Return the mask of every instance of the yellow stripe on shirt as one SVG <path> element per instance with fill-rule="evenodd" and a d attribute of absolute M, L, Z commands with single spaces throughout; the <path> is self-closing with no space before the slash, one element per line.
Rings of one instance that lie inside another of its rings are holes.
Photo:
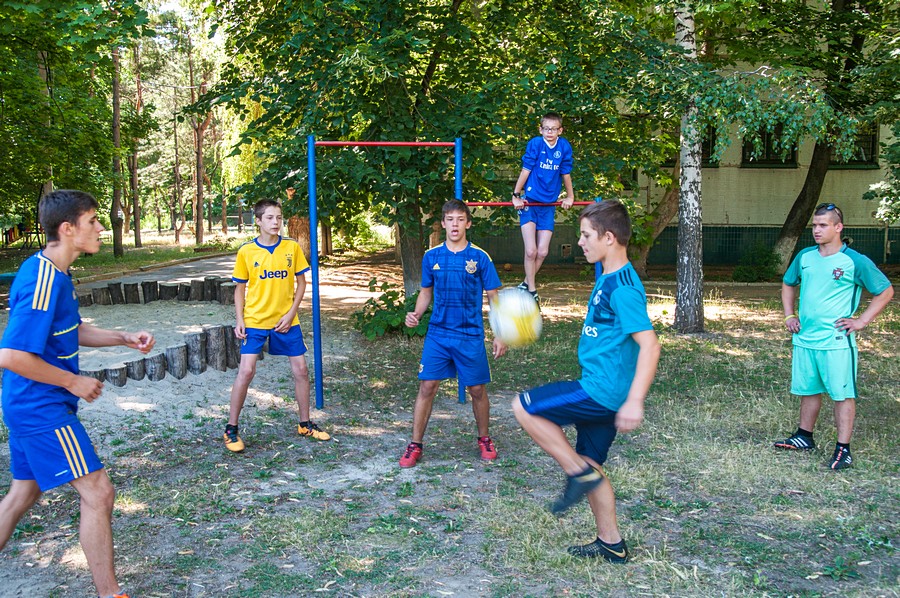
<path fill-rule="evenodd" d="M 52 287 L 56 272 L 56 268 L 49 262 L 45 260 L 40 260 L 38 275 L 32 306 L 33 310 L 47 311 L 49 307 Z"/>

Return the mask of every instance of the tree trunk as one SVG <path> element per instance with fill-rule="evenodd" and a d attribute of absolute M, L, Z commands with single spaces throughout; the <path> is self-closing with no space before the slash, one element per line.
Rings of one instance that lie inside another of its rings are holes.
<path fill-rule="evenodd" d="M 702 249 L 701 174 L 701 138 L 697 125 L 698 109 L 692 100 L 686 109 L 681 121 L 681 141 L 680 160 L 681 164 L 677 258 L 677 269 L 676 302 L 674 328 L 681 333 L 698 333 L 704 330 Z M 690 59 L 697 60 L 693 12 L 687 4 L 677 6 L 675 18 L 676 44 L 682 48 Z"/>
<path fill-rule="evenodd" d="M 334 254 L 333 246 L 332 229 L 330 224 L 323 220 L 321 223 L 321 238 L 322 256 L 330 256 Z"/>
<path fill-rule="evenodd" d="M 427 237 L 422 226 L 414 227 L 398 227 L 398 242 L 403 274 L 403 280 L 405 296 L 408 297 L 417 292 L 420 288 L 422 276 L 421 267 L 425 244 Z"/>
<path fill-rule="evenodd" d="M 227 191 L 223 184 L 222 190 L 221 211 L 221 228 L 223 235 L 227 236 L 228 231 L 227 216 Z"/>
<path fill-rule="evenodd" d="M 300 246 L 300 248 L 303 253 L 311 263 L 312 259 L 310 232 L 310 222 L 309 218 L 296 216 L 291 216 L 288 220 L 288 236 L 296 240 Z"/>
<path fill-rule="evenodd" d="M 649 224 L 651 229 L 651 238 L 648 244 L 630 248 L 629 256 L 633 266 L 641 278 L 645 278 L 647 274 L 647 261 L 649 253 L 658 237 L 667 227 L 679 210 L 680 186 L 676 182 L 673 187 L 667 190 L 650 214 L 651 220 Z M 673 172 L 673 181 L 680 181 L 680 157 L 677 157 Z"/>
<path fill-rule="evenodd" d="M 190 117 L 193 133 L 195 159 L 194 176 L 195 186 L 194 209 L 195 244 L 200 246 L 203 242 L 204 224 L 204 183 L 205 169 L 202 151 L 205 131 L 211 119 L 211 113 L 201 120 L 196 114 Z M 193 57 L 193 50 L 188 36 L 188 60 L 191 100 L 192 104 L 196 102 L 197 94 L 195 87 L 195 81 Z M 200 93 L 204 93 L 206 81 L 200 83 Z"/>
<path fill-rule="evenodd" d="M 122 206 L 121 164 L 120 155 L 121 146 L 120 115 L 120 77 L 119 48 L 115 45 L 112 50 L 113 72 L 112 88 L 113 102 L 113 118 L 112 129 L 114 151 L 113 156 L 113 198 L 110 215 L 110 221 L 112 226 L 114 257 L 124 257 L 123 236 L 123 221 L 120 215 Z"/>
<path fill-rule="evenodd" d="M 46 51 L 38 51 L 38 74 L 43 84 L 42 88 L 42 92 L 47 98 L 47 115 L 51 114 L 50 97 L 50 90 L 48 72 L 48 55 Z M 53 191 L 53 172 L 52 165 L 47 165 L 47 178 L 42 186 L 40 197 L 41 198 Z M 52 126 L 52 122 L 49 115 L 46 124 L 48 129 Z"/>
<path fill-rule="evenodd" d="M 135 247 L 142 247 L 141 232 L 141 205 L 139 191 L 138 171 L 139 163 L 138 157 L 139 153 L 139 139 L 135 138 L 132 159 L 131 184 L 133 217 L 134 227 L 134 239 Z M 142 101 L 142 83 L 140 73 L 140 41 L 135 41 L 133 52 L 135 75 L 136 92 L 135 107 L 136 114 L 140 117 L 143 108 Z"/>

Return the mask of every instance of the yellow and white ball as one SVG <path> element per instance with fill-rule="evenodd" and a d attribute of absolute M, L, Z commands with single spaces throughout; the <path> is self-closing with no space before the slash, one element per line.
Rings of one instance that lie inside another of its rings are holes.
<path fill-rule="evenodd" d="M 489 314 L 489 320 L 494 336 L 510 347 L 519 347 L 528 345 L 536 341 L 540 336 L 542 329 L 542 320 L 539 307 L 530 293 L 518 288 L 509 288 L 499 291 L 497 300 L 492 304 Z"/>

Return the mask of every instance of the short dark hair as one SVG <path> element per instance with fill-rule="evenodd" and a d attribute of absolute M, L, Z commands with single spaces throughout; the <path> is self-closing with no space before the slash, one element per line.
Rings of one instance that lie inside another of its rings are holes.
<path fill-rule="evenodd" d="M 586 218 L 599 234 L 611 232 L 622 246 L 627 246 L 632 233 L 630 217 L 624 205 L 616 200 L 604 200 L 585 207 L 579 215 L 579 221 Z"/>
<path fill-rule="evenodd" d="M 841 209 L 833 203 L 822 203 L 815 207 L 814 216 L 819 216 L 828 213 L 833 214 L 833 220 L 838 223 L 843 223 L 843 217 Z"/>
<path fill-rule="evenodd" d="M 559 113 L 550 111 L 544 114 L 541 118 L 541 125 L 546 120 L 554 120 L 558 122 L 561 127 L 563 122 L 562 117 Z"/>
<path fill-rule="evenodd" d="M 467 221 L 472 222 L 472 215 L 469 206 L 463 201 L 456 199 L 446 201 L 442 208 L 442 220 L 449 212 L 465 212 L 467 219 Z"/>
<path fill-rule="evenodd" d="M 82 214 L 98 207 L 98 202 L 90 193 L 74 190 L 55 190 L 43 196 L 40 201 L 38 210 L 40 223 L 46 235 L 47 242 L 59 241 L 59 227 L 66 222 L 75 225 Z"/>
<path fill-rule="evenodd" d="M 263 199 L 256 202 L 253 209 L 254 215 L 256 219 L 261 219 L 265 212 L 267 208 L 272 207 L 276 207 L 281 210 L 282 206 L 280 202 L 270 199 Z"/>

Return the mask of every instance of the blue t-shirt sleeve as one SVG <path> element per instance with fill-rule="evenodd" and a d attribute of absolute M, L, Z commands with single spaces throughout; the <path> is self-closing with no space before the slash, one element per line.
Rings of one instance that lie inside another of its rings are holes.
<path fill-rule="evenodd" d="M 533 171 L 536 166 L 539 156 L 539 145 L 534 140 L 539 138 L 534 138 L 527 143 L 525 152 L 522 158 L 522 168 L 531 171 Z"/>
<path fill-rule="evenodd" d="M 561 175 L 571 174 L 573 165 L 573 153 L 571 145 L 569 144 L 567 140 L 561 139 L 560 142 L 565 141 L 563 148 L 560 170 Z"/>
<path fill-rule="evenodd" d="M 431 251 L 425 253 L 422 260 L 422 275 L 421 288 L 429 288 L 434 286 L 434 279 L 432 270 L 433 266 L 433 252 Z"/>
<path fill-rule="evenodd" d="M 497 289 L 502 285 L 494 265 L 488 254 L 484 253 L 482 257 L 482 263 L 480 268 L 481 272 L 482 284 L 484 290 L 489 291 Z"/>
<path fill-rule="evenodd" d="M 855 270 L 854 282 L 861 285 L 869 292 L 875 296 L 885 291 L 891 284 L 889 280 L 877 267 L 871 259 L 866 256 L 855 251 L 847 251 L 848 254 L 854 262 Z"/>
<path fill-rule="evenodd" d="M 11 297 L 8 323 L 0 343 L 0 347 L 23 351 L 40 355 L 44 353 L 48 340 L 53 332 L 52 328 L 57 304 L 61 291 L 56 281 L 42 289 L 41 281 L 36 279 L 33 272 L 15 290 L 15 297 Z"/>
<path fill-rule="evenodd" d="M 610 305 L 617 316 L 624 334 L 628 334 L 653 329 L 652 323 L 649 318 L 647 311 L 645 295 L 637 288 L 633 286 L 619 286 L 612 294 L 610 298 Z"/>

